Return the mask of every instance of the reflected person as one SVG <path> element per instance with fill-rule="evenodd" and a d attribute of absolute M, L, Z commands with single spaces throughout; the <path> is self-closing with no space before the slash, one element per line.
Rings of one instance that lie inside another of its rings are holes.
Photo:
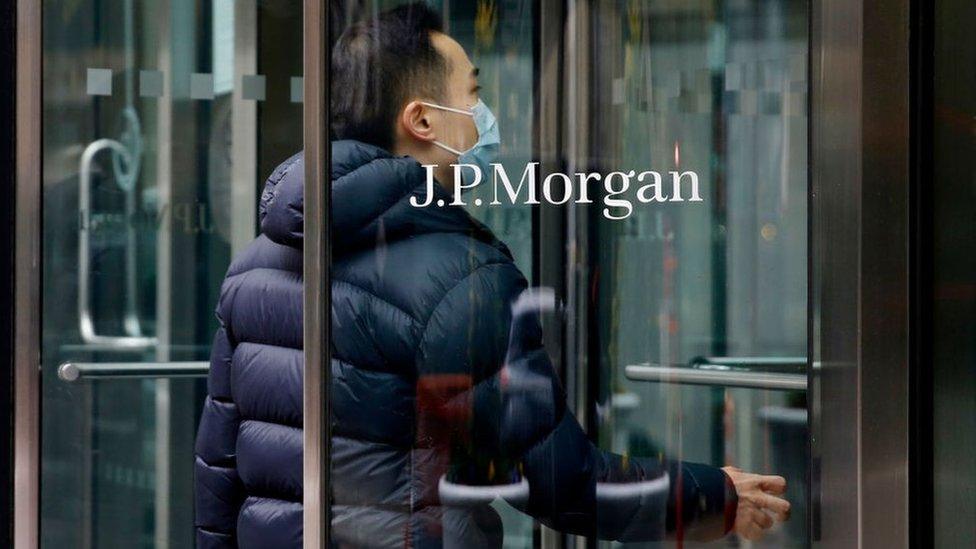
<path fill-rule="evenodd" d="M 751 540 L 788 515 L 784 479 L 661 458 L 625 457 L 601 450 L 592 443 L 574 417 L 542 343 L 539 313 L 547 304 L 546 295 L 531 291 L 504 243 L 460 207 L 412 207 L 427 191 L 424 165 L 434 165 L 437 182 L 450 185 L 452 162 L 486 166 L 499 148 L 495 118 L 479 97 L 478 72 L 461 46 L 443 31 L 439 17 L 422 3 L 397 8 L 350 27 L 339 38 L 332 56 L 332 214 L 331 271 L 332 545 L 339 547 L 502 547 L 502 523 L 491 501 L 497 496 L 557 531 L 630 542 L 659 539 L 714 540 L 732 531 Z M 268 179 L 260 204 L 261 234 L 229 267 L 217 308 L 220 327 L 214 339 L 207 398 L 197 438 L 195 492 L 198 547 L 301 547 L 302 538 L 302 273 L 304 160 L 300 153 L 280 165 Z M 446 185 L 434 189 L 446 205 L 452 197 Z"/>

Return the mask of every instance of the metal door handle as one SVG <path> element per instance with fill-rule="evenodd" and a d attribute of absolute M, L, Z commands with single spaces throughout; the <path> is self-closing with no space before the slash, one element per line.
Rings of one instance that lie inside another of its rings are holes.
<path fill-rule="evenodd" d="M 102 379 L 106 378 L 121 379 L 154 378 L 205 377 L 209 371 L 209 362 L 203 361 L 194 362 L 115 362 L 97 363 L 67 362 L 60 365 L 58 369 L 58 378 L 67 382 L 74 382 L 81 379 Z"/>
<path fill-rule="evenodd" d="M 785 366 L 793 368 L 806 365 L 807 359 L 803 357 L 701 357 L 693 360 L 690 366 L 665 366 L 648 363 L 625 366 L 625 374 L 628 379 L 651 382 L 778 390 L 807 391 L 807 375 L 803 373 L 794 373 L 770 371 L 748 371 L 732 368 Z"/>
<path fill-rule="evenodd" d="M 761 357 L 739 356 L 702 356 L 691 359 L 690 364 L 696 367 L 705 368 L 722 367 L 757 368 L 786 367 L 805 367 L 807 363 L 807 358 L 800 356 L 765 356 Z"/>

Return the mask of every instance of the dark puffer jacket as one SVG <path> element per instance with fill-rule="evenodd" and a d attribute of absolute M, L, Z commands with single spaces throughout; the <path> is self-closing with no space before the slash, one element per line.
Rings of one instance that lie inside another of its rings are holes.
<path fill-rule="evenodd" d="M 460 207 L 411 207 L 409 197 L 424 201 L 425 173 L 415 160 L 350 140 L 332 145 L 333 251 L 332 287 L 333 541 L 341 547 L 501 547 L 500 517 L 483 501 L 464 502 L 465 486 L 493 484 L 528 485 L 528 498 L 512 497 L 510 502 L 558 530 L 622 540 L 658 538 L 677 527 L 700 538 L 723 536 L 730 523 L 735 500 L 722 471 L 701 465 L 636 458 L 627 460 L 594 447 L 564 404 L 564 396 L 541 343 L 541 329 L 530 299 L 518 299 L 528 287 L 506 247 Z M 197 437 L 195 493 L 198 547 L 300 547 L 302 535 L 302 315 L 303 159 L 298 154 L 277 168 L 267 182 L 260 204 L 261 235 L 230 265 L 216 310 L 221 326 L 214 339 L 207 398 Z M 438 198 L 451 200 L 438 185 Z"/>

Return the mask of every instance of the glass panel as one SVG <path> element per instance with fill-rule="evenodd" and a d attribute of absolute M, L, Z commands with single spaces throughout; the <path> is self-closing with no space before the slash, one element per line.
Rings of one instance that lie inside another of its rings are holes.
<path fill-rule="evenodd" d="M 534 108 L 533 86 L 534 70 L 533 49 L 536 23 L 535 2 L 524 0 L 500 2 L 451 2 L 444 0 L 427 2 L 443 19 L 443 28 L 465 49 L 471 61 L 479 70 L 480 98 L 492 108 L 497 119 L 501 143 L 496 161 L 518 176 L 532 157 Z M 475 200 L 487 204 L 494 198 L 490 186 L 477 186 L 465 198 L 465 207 L 471 216 L 487 226 L 510 249 L 515 263 L 530 281 L 533 275 L 533 226 L 531 205 L 507 202 L 491 208 L 475 206 Z M 533 521 L 500 498 L 491 504 L 501 521 L 505 547 L 533 547 Z M 411 3 L 408 1 L 368 1 L 333 4 L 334 16 L 340 28 L 344 28 L 373 14 Z"/>
<path fill-rule="evenodd" d="M 213 313 L 223 278 L 232 257 L 257 234 L 258 198 L 270 169 L 301 148 L 301 103 L 290 95 L 290 78 L 301 78 L 301 5 L 300 1 L 210 0 L 135 1 L 95 0 L 63 1 L 44 1 L 44 119 L 43 336 L 42 371 L 43 389 L 41 539 L 43 547 L 192 547 L 194 543 L 194 438 L 207 390 L 205 379 L 216 321 Z"/>
<path fill-rule="evenodd" d="M 340 546 L 360 546 L 567 547 L 584 541 L 633 546 L 694 541 L 728 544 L 728 536 L 754 537 L 782 503 L 772 498 L 761 516 L 740 508 L 733 534 L 739 473 L 721 466 L 786 477 L 785 495 L 777 478 L 762 478 L 761 490 L 792 501 L 792 519 L 773 523 L 758 546 L 806 546 L 806 531 L 807 117 L 808 4 L 797 2 L 546 2 L 552 13 L 527 2 L 427 3 L 404 8 L 405 2 L 333 2 L 337 40 L 333 53 L 333 303 L 333 537 Z M 541 141 L 555 146 L 553 165 L 535 166 Z M 542 110 L 559 120 L 541 127 Z M 497 163 L 487 162 L 498 138 Z"/>
<path fill-rule="evenodd" d="M 973 184 L 976 162 L 973 157 L 976 113 L 973 91 L 976 87 L 976 73 L 958 68 L 976 64 L 976 44 L 971 38 L 965 22 L 976 16 L 976 4 L 957 0 L 942 0 L 934 3 L 933 106 L 933 174 L 919 192 L 931 192 L 933 239 L 928 243 L 933 252 L 932 361 L 922 361 L 922 369 L 931 364 L 933 379 L 933 491 L 934 547 L 946 548 L 976 545 L 976 494 L 971 488 L 976 481 L 976 463 L 971 450 L 976 444 L 976 371 L 972 366 L 976 360 L 976 348 L 973 344 L 976 319 L 976 238 L 972 221 L 976 198 L 976 188 Z M 924 424 L 920 428 L 924 434 L 930 427 Z M 927 512 L 927 506 L 921 504 L 921 513 Z"/>
<path fill-rule="evenodd" d="M 806 64 L 808 48 L 806 2 L 705 2 L 674 4 L 621 0 L 594 13 L 594 25 L 601 29 L 591 83 L 595 100 L 588 167 L 603 174 L 615 170 L 694 171 L 700 179 L 702 203 L 689 202 L 692 191 L 685 182 L 684 200 L 635 206 L 633 214 L 622 220 L 609 220 L 596 209 L 589 210 L 583 232 L 590 243 L 584 282 L 594 290 L 593 299 L 580 303 L 579 315 L 593 319 L 581 324 L 589 361 L 600 368 L 590 376 L 588 418 L 602 448 L 629 455 L 665 454 L 674 458 L 715 465 L 734 464 L 746 470 L 781 475 L 789 479 L 787 497 L 793 504 L 793 518 L 767 535 L 762 544 L 777 547 L 806 545 L 807 422 L 805 392 L 734 387 L 734 373 L 785 373 L 804 386 L 807 319 L 807 173 Z M 692 368 L 730 372 L 729 381 L 703 386 L 676 384 L 682 372 L 650 382 L 639 375 L 648 367 Z M 664 196 L 672 191 L 666 177 Z"/>

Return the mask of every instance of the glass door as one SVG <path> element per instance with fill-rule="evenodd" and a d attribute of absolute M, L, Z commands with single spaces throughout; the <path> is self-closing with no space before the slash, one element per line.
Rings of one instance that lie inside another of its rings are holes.
<path fill-rule="evenodd" d="M 575 213 L 579 260 L 574 264 L 577 362 L 583 366 L 576 379 L 581 414 L 599 447 L 630 456 L 656 455 L 786 477 L 793 517 L 773 527 L 758 546 L 801 547 L 808 543 L 807 519 L 808 479 L 807 362 L 807 103 L 808 5 L 807 1 L 658 3 L 623 0 L 602 3 L 587 16 L 593 34 L 592 73 L 580 77 L 588 87 L 587 118 L 590 130 L 576 159 L 581 169 L 603 173 L 654 170 L 663 174 L 663 201 L 612 209 L 616 219 L 608 219 L 602 208 L 588 207 Z M 694 181 L 687 175 L 680 189 L 672 179 L 675 174 L 696 174 L 701 201 L 694 201 Z"/>
<path fill-rule="evenodd" d="M 448 517 L 454 505 L 463 508 L 481 542 L 507 547 L 680 546 L 700 538 L 662 507 L 650 512 L 660 487 L 630 477 L 632 464 L 689 462 L 713 471 L 724 466 L 785 478 L 792 517 L 771 527 L 754 546 L 803 547 L 811 543 L 808 528 L 807 292 L 809 3 L 803 0 L 672 2 L 621 0 L 599 2 L 523 1 L 449 2 L 426 2 L 443 20 L 441 31 L 457 43 L 477 70 L 478 96 L 495 114 L 500 140 L 496 164 L 512 179 L 508 188 L 491 179 L 463 195 L 464 208 L 511 251 L 511 261 L 531 286 L 556 299 L 539 309 L 547 359 L 561 386 L 558 406 L 565 404 L 587 444 L 544 443 L 547 465 L 531 464 L 538 456 L 516 456 L 518 472 L 541 468 L 504 488 L 463 482 L 430 464 L 435 473 L 407 468 L 427 488 L 402 501 L 400 492 L 373 491 L 338 478 L 332 485 L 334 539 L 354 547 L 367 529 L 386 537 L 394 524 L 415 542 L 441 536 L 444 544 L 475 542 L 451 540 Z M 343 396 L 335 401 L 333 476 L 361 475 L 349 462 L 362 435 L 355 378 L 361 375 L 357 351 L 333 339 L 332 388 Z M 390 233 L 353 257 L 333 255 L 334 272 L 379 286 L 381 292 L 396 287 L 398 234 Z M 534 501 L 572 493 L 594 478 L 566 471 L 586 446 L 611 473 L 592 483 L 593 505 L 555 516 L 545 514 L 567 502 Z M 357 25 L 375 25 L 403 1 L 331 2 L 337 35 Z M 359 339 L 365 330 L 349 334 L 350 317 L 370 326 L 379 313 L 350 297 L 345 280 L 333 284 L 333 301 L 343 325 L 332 333 Z M 501 329 L 484 318 L 453 340 L 445 370 L 479 352 L 477 330 Z M 400 389 L 417 401 L 415 430 L 422 430 L 423 398 L 435 398 L 434 383 L 418 372 Z M 389 445 L 390 470 L 412 463 L 423 450 L 402 448 L 378 426 L 366 434 Z M 393 387 L 395 364 L 361 367 Z M 716 547 L 749 542 L 735 534 L 715 535 L 704 540 Z M 472 289 L 462 309 L 479 310 L 479 293 Z M 341 98 L 364 93 L 351 86 L 331 90 Z M 374 252 L 383 268 L 373 274 L 368 265 Z M 348 45 L 337 53 L 359 63 Z M 468 243 L 469 261 L 477 263 L 476 245 Z M 535 196 L 522 185 L 535 177 Z M 447 410 L 433 421 L 456 420 Z M 430 260 L 435 253 L 418 250 L 419 257 Z M 340 248 L 344 234 L 334 233 L 333 240 Z M 688 481 L 671 475 L 671 486 Z M 382 515 L 390 524 L 368 520 Z M 433 265 L 424 275 L 437 278 Z"/>
<path fill-rule="evenodd" d="M 256 236 L 258 196 L 273 167 L 302 148 L 302 6 L 300 1 L 212 0 L 122 1 L 86 0 L 43 2 L 43 236 L 42 423 L 40 519 L 41 547 L 193 547 L 194 437 L 204 400 L 211 343 L 216 326 L 214 311 L 220 285 L 232 256 Z"/>

